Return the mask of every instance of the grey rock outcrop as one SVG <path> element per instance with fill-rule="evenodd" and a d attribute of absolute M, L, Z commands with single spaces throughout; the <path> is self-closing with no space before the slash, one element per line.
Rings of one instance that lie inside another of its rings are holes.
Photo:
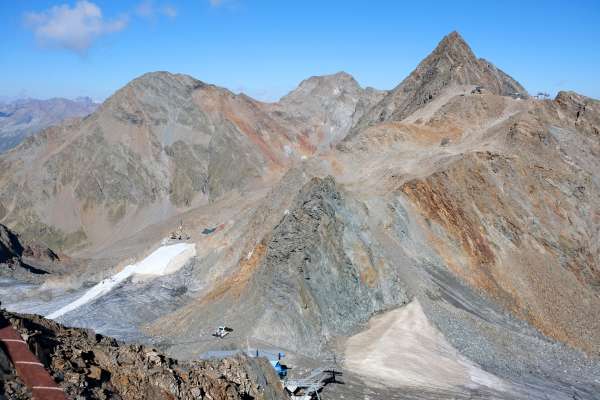
<path fill-rule="evenodd" d="M 59 260 L 58 255 L 42 244 L 34 242 L 24 242 L 20 237 L 5 226 L 0 223 L 0 276 L 18 276 L 21 278 L 32 277 L 31 274 L 36 275 L 47 274 L 46 270 L 38 268 L 41 265 L 47 265 L 55 262 Z"/>
<path fill-rule="evenodd" d="M 6 263 L 11 261 L 14 259 L 19 259 L 22 254 L 24 249 L 17 236 L 5 226 L 0 224 L 0 263 Z"/>
<path fill-rule="evenodd" d="M 273 230 L 267 234 L 254 250 L 251 257 L 241 261 L 240 268 L 197 302 L 192 313 L 182 317 L 178 312 L 157 321 L 152 328 L 154 332 L 159 332 L 179 337 L 176 341 L 185 341 L 187 334 L 178 323 L 196 327 L 188 332 L 200 329 L 200 324 L 219 325 L 223 321 L 246 337 L 254 337 L 281 347 L 310 354 L 319 354 L 328 340 L 340 335 L 350 334 L 367 321 L 372 314 L 407 302 L 409 297 L 396 269 L 380 256 L 369 234 L 361 229 L 365 215 L 359 203 L 345 201 L 343 196 L 332 177 L 311 179 L 297 194 L 293 204 Z"/>
<path fill-rule="evenodd" d="M 341 140 L 346 136 L 350 129 L 363 115 L 367 111 L 384 97 L 385 92 L 368 87 L 363 89 L 352 76 L 344 72 L 340 72 L 332 75 L 318 76 L 309 78 L 301 82 L 299 86 L 274 105 L 275 112 L 292 123 L 305 127 L 304 131 L 312 136 L 311 140 L 320 149 L 327 149 Z"/>

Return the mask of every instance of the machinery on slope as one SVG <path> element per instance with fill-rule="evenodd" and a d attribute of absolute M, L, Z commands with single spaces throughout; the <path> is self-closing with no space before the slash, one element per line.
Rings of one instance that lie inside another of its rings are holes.
<path fill-rule="evenodd" d="M 177 230 L 173 231 L 170 235 L 170 239 L 175 240 L 180 240 L 180 241 L 184 240 L 188 240 L 192 237 L 184 230 L 183 223 L 183 221 L 181 220 Z"/>
<path fill-rule="evenodd" d="M 219 326 L 216 331 L 212 334 L 212 336 L 223 339 L 225 337 L 230 333 L 234 330 L 233 329 L 225 326 Z"/>

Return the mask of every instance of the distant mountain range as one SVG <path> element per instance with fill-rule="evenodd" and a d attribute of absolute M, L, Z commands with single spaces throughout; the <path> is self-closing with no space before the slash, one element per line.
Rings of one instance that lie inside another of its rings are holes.
<path fill-rule="evenodd" d="M 33 99 L 29 98 L 15 100 L 8 102 L 0 102 L 0 152 L 3 152 L 16 146 L 27 137 L 32 135 L 48 127 L 59 123 L 69 118 L 85 116 L 95 111 L 99 104 L 88 97 L 80 97 L 73 100 L 62 98 L 54 98 L 46 100 Z"/>

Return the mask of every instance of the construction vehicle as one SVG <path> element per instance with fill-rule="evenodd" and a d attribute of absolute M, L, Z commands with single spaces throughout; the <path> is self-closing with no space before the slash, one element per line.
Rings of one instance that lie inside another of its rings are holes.
<path fill-rule="evenodd" d="M 215 332 L 211 335 L 213 336 L 221 339 L 225 337 L 230 333 L 234 330 L 233 329 L 225 326 L 219 326 Z"/>
<path fill-rule="evenodd" d="M 471 94 L 483 94 L 485 91 L 485 89 L 481 86 L 476 86 L 471 92 Z"/>
<path fill-rule="evenodd" d="M 179 225 L 176 231 L 171 232 L 170 237 L 170 239 L 175 240 L 188 240 L 190 239 L 190 235 L 185 232 L 183 225 L 183 221 L 181 220 Z"/>

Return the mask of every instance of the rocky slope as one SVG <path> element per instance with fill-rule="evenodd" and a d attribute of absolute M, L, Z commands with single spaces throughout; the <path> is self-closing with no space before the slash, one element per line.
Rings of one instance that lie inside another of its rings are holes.
<path fill-rule="evenodd" d="M 83 117 L 93 112 L 100 105 L 85 97 L 72 100 L 60 98 L 55 98 L 46 100 L 30 99 L 26 99 L 18 100 L 7 103 L 0 103 L 0 153 L 8 150 L 16 146 L 26 138 L 50 126 L 55 125 L 69 118 Z"/>
<path fill-rule="evenodd" d="M 150 329 L 154 335 L 177 337 L 177 341 L 191 341 L 204 324 L 217 325 L 224 321 L 241 335 L 240 342 L 249 337 L 269 342 L 273 345 L 314 355 L 319 353 L 330 338 L 352 333 L 356 326 L 366 322 L 372 314 L 409 300 L 395 269 L 371 247 L 371 236 L 359 228 L 366 218 L 360 204 L 347 203 L 331 176 L 324 179 L 315 178 L 305 184 L 297 194 L 277 225 L 258 242 L 249 257 L 241 258 L 239 269 L 218 284 L 211 290 L 179 311 L 156 321 Z"/>
<path fill-rule="evenodd" d="M 287 398 L 272 367 L 265 359 L 255 359 L 240 357 L 215 361 L 193 362 L 179 362 L 163 355 L 154 349 L 138 345 L 125 345 L 111 338 L 95 334 L 91 331 L 65 327 L 37 316 L 12 314 L 3 312 L 2 317 L 9 320 L 27 342 L 30 348 L 64 390 L 69 398 L 78 399 L 166 399 L 282 399 Z M 29 398 L 20 389 L 11 387 L 10 392 L 21 391 L 21 398 Z"/>
<path fill-rule="evenodd" d="M 60 261 L 59 256 L 50 249 L 39 243 L 33 242 L 24 242 L 20 237 L 5 226 L 0 223 L 0 276 L 6 276 L 17 277 L 22 280 L 30 280 L 36 278 L 42 278 L 42 276 L 50 273 L 52 266 Z"/>

